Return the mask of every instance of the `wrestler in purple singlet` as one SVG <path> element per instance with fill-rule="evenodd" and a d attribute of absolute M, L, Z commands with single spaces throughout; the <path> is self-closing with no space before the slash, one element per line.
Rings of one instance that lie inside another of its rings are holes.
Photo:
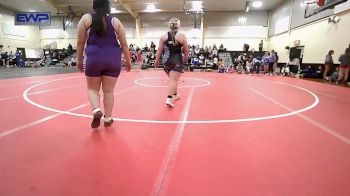
<path fill-rule="evenodd" d="M 113 17 L 109 15 L 107 21 L 107 31 L 105 35 L 101 36 L 95 35 L 97 34 L 89 30 L 89 35 L 87 41 L 87 46 L 85 50 L 86 58 L 86 62 L 85 75 L 91 77 L 97 77 L 105 75 L 105 76 L 118 77 L 120 73 L 121 69 L 121 53 L 120 46 L 117 40 L 117 35 L 112 24 L 112 19 Z M 91 14 L 92 18 L 96 14 Z"/>

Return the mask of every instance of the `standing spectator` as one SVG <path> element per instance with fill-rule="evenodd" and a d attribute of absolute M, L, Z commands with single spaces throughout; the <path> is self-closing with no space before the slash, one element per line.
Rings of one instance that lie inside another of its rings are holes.
<path fill-rule="evenodd" d="M 261 42 L 259 44 L 259 52 L 262 52 L 263 48 L 263 40 L 261 40 Z"/>
<path fill-rule="evenodd" d="M 270 53 L 269 52 L 265 52 L 264 57 L 263 55 L 263 60 L 264 72 L 267 73 L 268 73 L 269 63 Z"/>
<path fill-rule="evenodd" d="M 346 83 L 348 79 L 350 67 L 350 48 L 348 48 L 345 50 L 345 54 L 341 55 L 339 59 L 340 63 L 339 69 L 339 73 L 338 80 L 335 82 L 338 84 L 343 81 Z"/>
<path fill-rule="evenodd" d="M 274 73 L 274 66 L 277 62 L 276 54 L 274 50 L 273 51 L 272 49 L 271 54 L 269 58 L 269 70 L 268 68 L 269 75 L 273 75 Z"/>
<path fill-rule="evenodd" d="M 150 51 L 148 45 L 146 43 L 145 46 L 143 49 L 145 52 L 149 52 Z"/>
<path fill-rule="evenodd" d="M 71 55 L 73 52 L 73 48 L 71 44 L 69 43 L 68 47 L 67 48 L 67 55 Z"/>
<path fill-rule="evenodd" d="M 222 43 L 219 48 L 219 52 L 224 52 L 224 50 L 225 52 L 224 47 Z"/>
<path fill-rule="evenodd" d="M 5 52 L 3 46 L 4 45 L 0 45 L 0 56 L 2 65 L 5 65 L 3 66 L 8 65 L 6 63 Z"/>
<path fill-rule="evenodd" d="M 334 54 L 334 50 L 330 50 L 326 56 L 325 61 L 324 70 L 323 79 L 325 79 L 326 81 L 327 77 L 327 76 L 331 68 L 334 64 L 332 55 Z"/>
<path fill-rule="evenodd" d="M 151 43 L 150 47 L 151 51 L 154 51 L 155 53 L 156 47 L 156 46 L 152 40 Z"/>

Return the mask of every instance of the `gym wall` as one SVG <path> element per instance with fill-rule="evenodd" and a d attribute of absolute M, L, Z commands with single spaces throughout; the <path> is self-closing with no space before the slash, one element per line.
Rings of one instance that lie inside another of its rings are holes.
<path fill-rule="evenodd" d="M 254 48 L 257 52 L 261 40 L 265 41 L 264 42 L 264 50 L 267 46 L 266 42 L 267 38 L 268 12 L 266 11 L 252 11 L 248 13 L 244 12 L 211 12 L 205 13 L 204 18 L 204 23 L 205 27 L 204 32 L 204 45 L 211 45 L 216 44 L 217 46 L 222 43 L 229 50 L 233 51 L 237 51 L 242 50 L 244 44 L 250 44 L 250 49 Z"/>
<path fill-rule="evenodd" d="M 156 15 L 154 14 L 142 14 L 141 17 L 142 28 L 141 39 L 141 46 L 148 44 L 152 41 L 157 45 L 159 41 L 159 37 L 168 31 L 168 22 L 171 17 L 178 17 L 181 21 L 181 31 L 186 34 L 189 44 L 202 45 L 202 39 L 204 39 L 204 46 L 214 45 L 215 43 L 218 47 L 221 43 L 229 50 L 242 50 L 243 44 L 248 44 L 257 51 L 258 49 L 258 45 L 262 39 L 266 43 L 267 36 L 268 12 L 266 11 L 255 11 L 247 13 L 243 12 L 208 12 L 204 14 L 204 38 L 202 38 L 200 30 L 194 30 L 194 23 L 191 15 L 186 15 L 183 13 L 160 13 Z M 200 29 L 200 22 L 196 28 Z"/>
<path fill-rule="evenodd" d="M 337 14 L 341 18 L 338 24 L 328 23 L 328 18 L 334 11 L 333 9 L 304 20 L 303 15 L 302 8 L 299 1 L 287 1 L 270 13 L 269 40 L 268 49 L 271 50 L 273 49 L 277 51 L 280 57 L 280 62 L 287 62 L 289 55 L 289 50 L 285 49 L 286 46 L 293 47 L 296 40 L 300 40 L 300 46 L 305 46 L 303 59 L 303 63 L 315 63 L 322 64 L 324 63 L 324 59 L 329 50 L 333 49 L 335 52 L 334 58 L 337 64 L 338 57 L 343 53 L 350 42 L 350 29 L 347 24 L 350 24 L 350 10 Z M 282 23 L 283 17 L 293 16 L 292 17 L 287 24 Z M 278 29 L 278 23 L 283 25 Z M 296 11 L 298 5 L 300 10 Z"/>
<path fill-rule="evenodd" d="M 63 31 L 63 26 L 61 18 L 57 17 L 52 17 L 51 26 L 40 27 L 41 47 L 45 47 L 46 45 L 50 45 L 51 43 L 56 42 L 59 49 L 66 48 L 71 43 L 73 47 L 76 47 L 77 41 L 77 25 L 80 19 L 81 18 L 77 18 L 73 21 L 67 25 L 67 27 L 66 31 Z M 122 14 L 118 15 L 118 17 L 120 21 L 121 20 L 125 28 L 128 41 L 129 42 L 131 42 L 136 43 L 132 41 L 134 41 L 136 37 L 135 26 L 135 21 L 130 15 L 126 14 Z"/>
<path fill-rule="evenodd" d="M 15 52 L 17 48 L 21 48 L 36 49 L 40 48 L 40 41 L 39 28 L 35 26 L 15 26 L 14 23 L 14 19 L 13 12 L 9 11 L 4 8 L 0 8 L 0 44 L 5 46 L 4 47 L 5 51 L 11 51 Z"/>

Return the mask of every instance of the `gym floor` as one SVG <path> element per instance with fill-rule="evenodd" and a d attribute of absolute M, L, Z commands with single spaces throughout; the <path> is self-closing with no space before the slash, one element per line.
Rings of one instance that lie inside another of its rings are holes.
<path fill-rule="evenodd" d="M 327 195 L 348 196 L 350 192 L 350 132 L 348 119 L 350 115 L 350 88 L 279 76 L 249 75 L 206 73 L 185 73 L 179 83 L 181 98 L 172 110 L 165 105 L 167 79 L 163 71 L 140 71 L 138 72 L 123 72 L 118 82 L 115 92 L 116 105 L 114 109 L 115 123 L 110 127 L 101 127 L 95 130 L 90 128 L 91 112 L 86 93 L 86 81 L 81 73 L 70 73 L 0 80 L 1 125 L 0 130 L 0 195 L 80 196 L 101 195 L 176 195 L 180 196 L 191 195 L 205 196 L 222 195 L 231 195 L 312 196 Z"/>

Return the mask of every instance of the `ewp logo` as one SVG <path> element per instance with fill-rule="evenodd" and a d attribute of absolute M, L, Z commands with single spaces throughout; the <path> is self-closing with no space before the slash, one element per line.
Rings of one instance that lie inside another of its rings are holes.
<path fill-rule="evenodd" d="M 37 12 L 33 13 L 16 13 L 15 18 L 15 25 L 27 25 L 44 26 L 50 26 L 51 24 L 51 13 L 47 12 Z"/>

